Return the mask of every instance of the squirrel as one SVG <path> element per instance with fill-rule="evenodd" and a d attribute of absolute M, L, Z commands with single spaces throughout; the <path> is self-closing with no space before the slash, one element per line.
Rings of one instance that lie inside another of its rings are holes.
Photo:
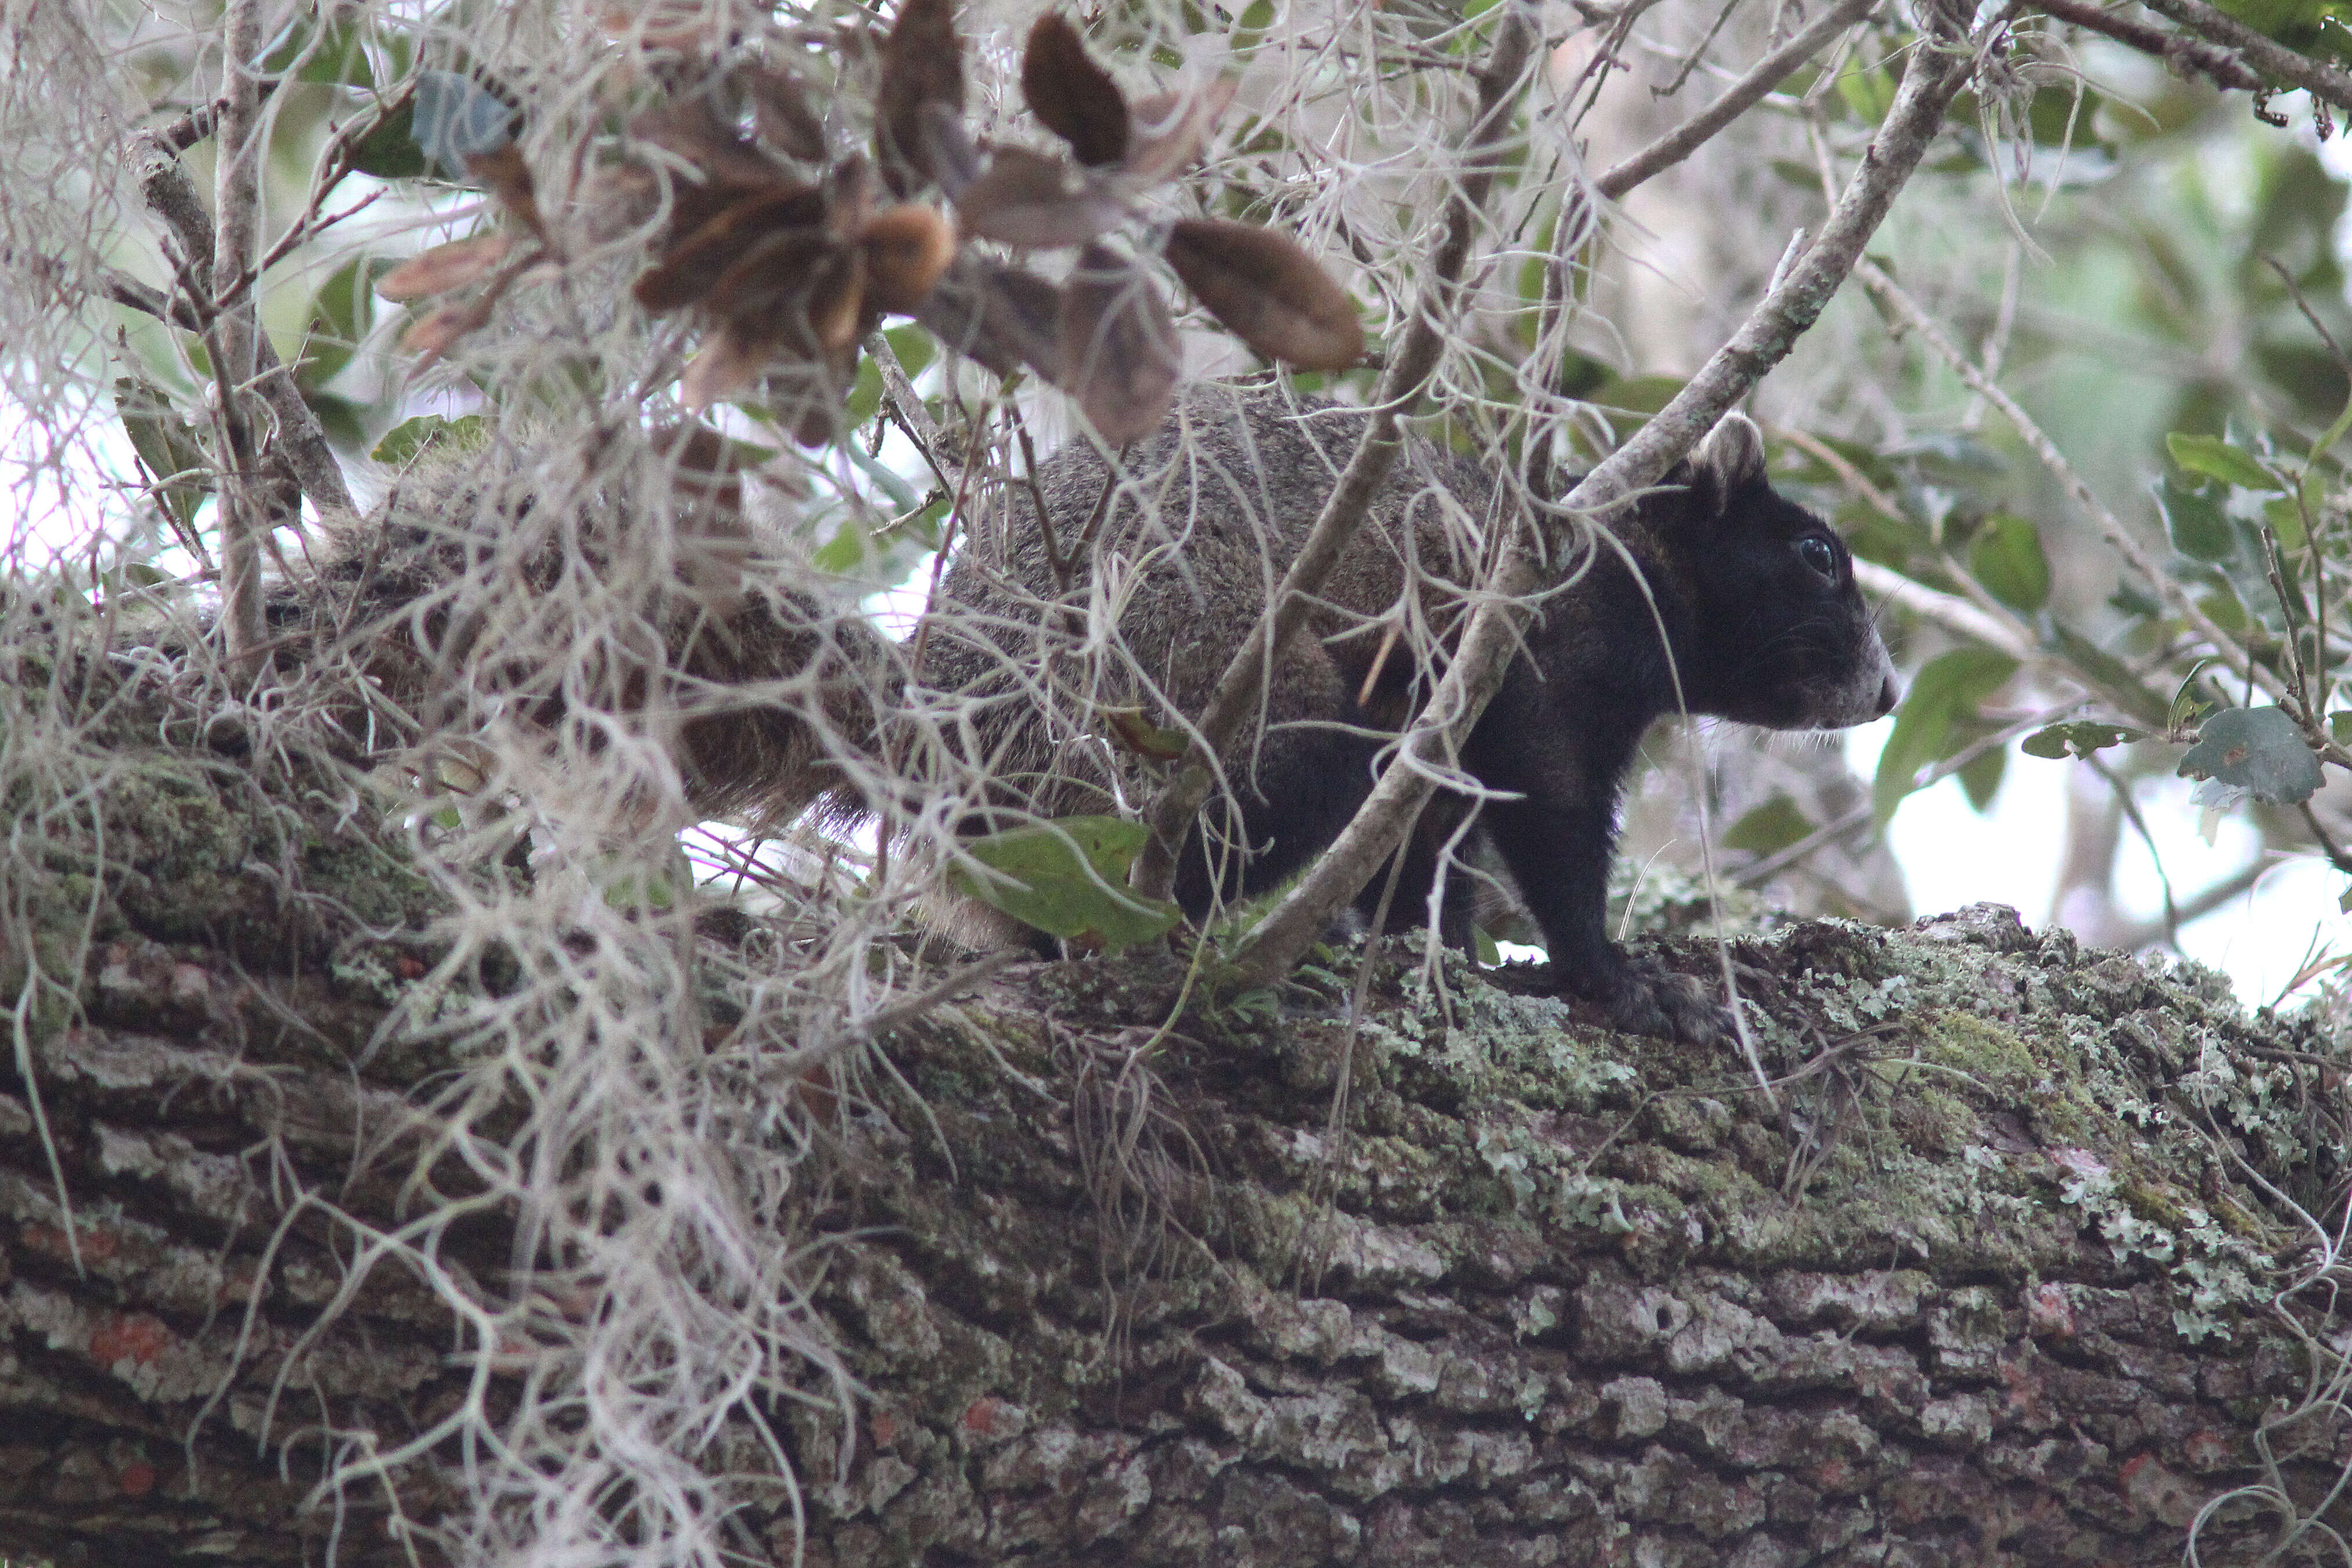
<path fill-rule="evenodd" d="M 667 505 L 675 526 L 667 577 L 632 571 L 629 615 L 660 639 L 609 638 L 591 695 L 615 707 L 664 710 L 687 801 L 698 812 L 781 825 L 813 805 L 837 826 L 906 806 L 944 777 L 983 778 L 962 830 L 1137 807 L 1153 785 L 1149 763 L 1116 740 L 1115 713 L 1139 708 L 1162 724 L 1200 711 L 1311 526 L 1368 416 L 1344 405 L 1210 384 L 1190 389 L 1160 429 L 1110 460 L 1090 443 L 1070 442 L 976 515 L 908 642 L 894 643 L 852 606 L 823 601 L 799 568 L 673 451 L 567 474 L 473 463 L 415 487 L 273 600 L 273 618 L 363 649 L 373 684 L 417 702 L 458 688 L 551 728 L 583 689 L 540 674 L 546 649 L 514 642 L 533 597 L 578 563 L 620 560 L 613 542 L 646 506 Z M 1769 484 L 1758 427 L 1734 413 L 1656 488 L 1611 517 L 1605 541 L 1567 561 L 1458 762 L 1487 797 L 1443 791 L 1405 847 L 1391 907 L 1406 924 L 1442 890 L 1442 936 L 1466 947 L 1475 891 L 1463 865 L 1489 850 L 1548 942 L 1555 981 L 1630 1031 L 1712 1039 L 1726 1021 L 1700 988 L 1630 957 L 1607 937 L 1605 895 L 1621 789 L 1644 731 L 1677 709 L 1780 729 L 1831 729 L 1882 717 L 1897 699 L 1892 666 L 1836 532 Z M 1503 500 L 1478 463 L 1410 438 L 1301 632 L 1265 681 L 1262 722 L 1221 758 L 1226 791 L 1187 839 L 1174 892 L 1190 917 L 1280 885 L 1335 837 L 1372 787 L 1380 763 L 1434 680 L 1423 659 L 1460 635 Z M 1359 906 L 1370 915 L 1388 879 L 1376 877 Z"/>
<path fill-rule="evenodd" d="M 1769 484 L 1760 431 L 1735 412 L 1656 489 L 1607 521 L 1613 541 L 1566 563 L 1458 762 L 1493 796 L 1477 805 L 1460 860 L 1489 848 L 1546 939 L 1556 980 L 1629 1031 L 1706 1039 L 1724 1030 L 1720 1009 L 1698 989 L 1633 960 L 1607 937 L 1605 895 L 1622 787 L 1644 731 L 1679 709 L 1776 729 L 1832 729 L 1882 718 L 1899 697 L 1892 664 L 1836 532 Z M 973 539 L 945 574 L 924 680 L 983 700 L 978 729 L 1005 778 L 1021 777 L 1037 816 L 1110 809 L 1121 797 L 1112 748 L 1054 743 L 1087 734 L 1084 695 L 1045 722 L 1036 687 L 1016 679 L 1054 649 L 1112 637 L 1161 713 L 1199 713 L 1307 533 L 1368 418 L 1361 410 L 1206 385 L 1191 390 L 1161 430 L 1122 453 L 1117 475 L 1092 445 L 1073 442 L 1040 465 L 1032 487 L 1016 486 L 998 536 Z M 1495 534 L 1497 488 L 1475 461 L 1410 440 L 1303 629 L 1265 681 L 1265 723 L 1224 759 L 1229 818 L 1195 830 L 1180 862 L 1176 901 L 1196 919 L 1217 900 L 1276 888 L 1335 838 L 1372 787 L 1379 762 L 1434 680 L 1391 629 L 1418 622 L 1421 647 L 1445 648 L 1459 632 L 1479 578 L 1478 544 Z M 1390 907 L 1412 919 L 1434 891 L 1443 848 L 1472 803 L 1443 791 L 1406 847 Z M 1458 867 L 1442 901 L 1443 937 L 1468 946 L 1475 891 Z M 1061 583 L 1054 554 L 1089 538 L 1108 578 Z M 1358 907 L 1371 916 L 1389 879 L 1375 877 Z"/>

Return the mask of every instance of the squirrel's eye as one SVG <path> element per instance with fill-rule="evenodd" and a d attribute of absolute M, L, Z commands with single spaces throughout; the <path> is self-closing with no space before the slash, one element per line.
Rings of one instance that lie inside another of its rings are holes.
<path fill-rule="evenodd" d="M 1796 539 L 1794 545 L 1800 559 L 1811 570 L 1827 581 L 1834 583 L 1838 577 L 1836 552 L 1827 537 L 1817 534 L 1808 534 Z"/>

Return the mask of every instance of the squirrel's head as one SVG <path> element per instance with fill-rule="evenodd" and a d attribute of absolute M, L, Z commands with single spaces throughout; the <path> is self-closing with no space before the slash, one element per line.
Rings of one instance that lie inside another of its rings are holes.
<path fill-rule="evenodd" d="M 1853 559 L 1841 537 L 1821 517 L 1780 494 L 1768 481 L 1762 434 L 1752 419 L 1728 413 L 1671 479 L 1685 487 L 1663 537 L 1690 597 L 1698 654 L 1684 679 L 1692 710 L 1778 729 L 1829 729 L 1867 722 L 1890 712 L 1900 696 L 1890 658 L 1854 579 Z"/>

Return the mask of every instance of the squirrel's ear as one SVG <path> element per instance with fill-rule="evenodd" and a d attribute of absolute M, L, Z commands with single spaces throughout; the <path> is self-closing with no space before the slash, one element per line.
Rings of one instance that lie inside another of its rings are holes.
<path fill-rule="evenodd" d="M 1743 489 L 1767 481 L 1763 439 L 1758 425 L 1745 414 L 1735 411 L 1727 413 L 1692 453 L 1689 459 L 1695 479 L 1709 486 L 1717 507 Z"/>

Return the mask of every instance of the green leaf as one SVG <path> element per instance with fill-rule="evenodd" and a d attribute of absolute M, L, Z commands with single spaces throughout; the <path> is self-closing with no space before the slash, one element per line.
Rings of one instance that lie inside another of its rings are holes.
<path fill-rule="evenodd" d="M 2040 611 L 2048 601 L 2052 584 L 2051 568 L 2035 526 L 2029 519 L 2001 512 L 1988 519 L 1969 546 L 1969 570 L 1990 594 L 2004 605 L 2029 615 Z"/>
<path fill-rule="evenodd" d="M 1980 753 L 1956 773 L 1966 797 L 1974 810 L 1981 814 L 1989 809 L 2005 774 L 2008 754 L 2006 746 L 1991 748 Z"/>
<path fill-rule="evenodd" d="M 1814 831 L 1816 826 L 1787 794 L 1776 791 L 1767 801 L 1742 815 L 1725 833 L 1723 840 L 1727 847 L 1748 851 L 1760 858 L 1778 852 Z"/>
<path fill-rule="evenodd" d="M 1895 92 L 1895 78 L 1883 66 L 1851 68 L 1840 73 L 1835 82 L 1839 96 L 1858 119 L 1869 125 L 1876 125 L 1891 109 Z"/>
<path fill-rule="evenodd" d="M 2167 476 L 2158 489 L 2157 499 L 2174 546 L 2182 554 L 2199 562 L 2221 562 L 2231 558 L 2236 551 L 2236 536 L 2219 503 Z"/>
<path fill-rule="evenodd" d="M 2175 463 L 2186 471 L 2223 481 L 2228 484 L 2257 491 L 2277 491 L 2286 488 L 2250 453 L 2217 437 L 2176 431 L 2167 434 L 2166 446 Z"/>
<path fill-rule="evenodd" d="M 415 416 L 399 424 L 380 441 L 370 455 L 377 462 L 396 466 L 410 464 L 428 449 L 445 446 L 462 448 L 479 443 L 487 427 L 484 415 L 474 414 L 449 418 L 436 415 Z"/>
<path fill-rule="evenodd" d="M 1128 870 L 1149 837 L 1145 825 L 1108 816 L 1075 816 L 971 839 L 962 847 L 964 854 L 993 874 L 974 874 L 961 865 L 950 868 L 950 879 L 962 891 L 1032 927 L 1081 945 L 1113 951 L 1165 933 L 1181 916 L 1173 903 L 1139 897 L 1124 887 Z"/>
<path fill-rule="evenodd" d="M 1475 961 L 1480 967 L 1496 967 L 1501 965 L 1502 958 L 1496 940 L 1482 927 L 1474 927 L 1473 932 Z"/>
<path fill-rule="evenodd" d="M 2079 721 L 2053 724 L 2024 739 L 2021 749 L 2029 755 L 2050 760 L 2062 760 L 2067 756 L 2086 757 L 2099 750 L 2147 738 L 2147 731 L 2126 726 L 2090 721 Z"/>
<path fill-rule="evenodd" d="M 319 290 L 298 363 L 297 381 L 306 394 L 322 387 L 345 367 L 373 325 L 374 309 L 373 280 L 394 265 L 389 258 L 356 258 L 336 271 Z"/>
<path fill-rule="evenodd" d="M 812 554 L 811 563 L 820 571 L 835 574 L 845 574 L 856 571 L 866 561 L 870 545 L 865 530 L 855 514 L 847 515 L 832 538 Z"/>
<path fill-rule="evenodd" d="M 415 136 L 414 126 L 415 110 L 413 102 L 405 103 L 372 128 L 353 149 L 353 167 L 359 172 L 386 181 L 419 178 L 428 171 L 432 163 Z"/>
<path fill-rule="evenodd" d="M 2352 710 L 2339 710 L 2328 715 L 2326 721 L 2330 736 L 2340 745 L 2352 746 Z"/>
<path fill-rule="evenodd" d="M 2294 805 L 2308 799 L 2324 783 L 2322 768 L 2294 721 L 2281 709 L 2276 707 L 2225 709 L 2205 720 L 2198 740 L 2181 758 L 2177 771 L 2179 776 L 2217 779 L 2228 785 L 2250 792 L 2257 800 L 2268 805 Z"/>
<path fill-rule="evenodd" d="M 175 410 L 167 394 L 136 373 L 120 377 L 113 384 L 119 416 L 159 500 L 183 526 L 190 524 L 201 504 L 214 490 L 214 472 L 207 449 L 191 424 Z"/>
<path fill-rule="evenodd" d="M 1960 721 L 1974 718 L 1978 703 L 2016 673 L 2017 660 L 1985 648 L 1955 649 L 1934 659 L 1918 673 L 1897 712 L 1894 729 L 1880 760 L 1873 787 L 1874 826 L 1882 829 L 1901 801 L 1916 787 L 1916 775 L 1923 767 L 1957 751 L 1963 738 L 1955 731 Z"/>

